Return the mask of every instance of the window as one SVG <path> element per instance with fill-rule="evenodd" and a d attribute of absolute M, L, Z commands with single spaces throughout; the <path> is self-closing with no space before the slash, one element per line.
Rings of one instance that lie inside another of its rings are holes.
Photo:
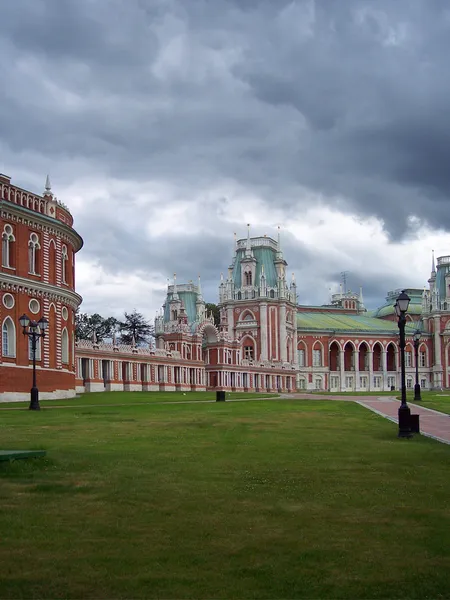
<path fill-rule="evenodd" d="M 337 389 L 339 386 L 339 378 L 336 376 L 331 376 L 330 381 L 330 385 L 331 389 Z"/>
<path fill-rule="evenodd" d="M 306 382 L 304 378 L 300 378 L 298 384 L 299 389 L 306 389 Z"/>
<path fill-rule="evenodd" d="M 419 354 L 419 366 L 422 367 L 426 367 L 427 365 L 426 355 L 426 351 L 421 351 Z"/>
<path fill-rule="evenodd" d="M 249 345 L 245 346 L 244 347 L 244 358 L 252 360 L 254 357 L 254 350 L 253 346 Z"/>
<path fill-rule="evenodd" d="M 304 349 L 300 349 L 299 351 L 298 349 L 298 362 L 300 367 L 304 367 L 306 366 L 305 355 L 305 351 Z"/>
<path fill-rule="evenodd" d="M 411 351 L 406 351 L 405 354 L 405 367 L 411 367 L 412 365 L 412 355 Z"/>
<path fill-rule="evenodd" d="M 426 388 L 426 379 L 421 379 L 420 382 L 421 388 Z"/>
<path fill-rule="evenodd" d="M 352 389 L 353 387 L 353 377 L 345 377 L 345 385 L 346 389 Z"/>
<path fill-rule="evenodd" d="M 389 376 L 387 379 L 387 383 L 390 390 L 392 387 L 395 388 L 396 382 L 396 378 L 393 376 Z"/>
<path fill-rule="evenodd" d="M 38 274 L 39 268 L 38 270 L 39 264 L 39 253 L 40 247 L 38 235 L 35 233 L 31 233 L 28 245 L 29 269 L 29 274 Z"/>
<path fill-rule="evenodd" d="M 69 338 L 68 333 L 66 328 L 64 328 L 62 332 L 61 338 L 62 350 L 62 363 L 64 364 L 68 364 L 69 362 Z"/>
<path fill-rule="evenodd" d="M 383 379 L 379 376 L 374 376 L 374 389 L 380 389 L 381 387 L 381 379 Z"/>
<path fill-rule="evenodd" d="M 315 381 L 315 389 L 317 390 L 321 390 L 322 388 L 322 382 L 321 378 L 316 378 Z"/>
<path fill-rule="evenodd" d="M 41 339 L 40 337 L 36 339 L 36 352 L 35 357 L 37 361 L 41 361 Z M 32 338 L 30 335 L 28 338 L 28 354 L 29 360 L 33 360 L 33 355 Z"/>
<path fill-rule="evenodd" d="M 11 318 L 7 317 L 3 322 L 2 331 L 2 352 L 3 356 L 10 357 L 15 357 L 16 352 L 16 348 L 15 327 L 13 322 Z"/>
<path fill-rule="evenodd" d="M 367 377 L 363 376 L 361 376 L 360 379 L 360 388 L 362 389 L 366 389 L 367 387 Z"/>
<path fill-rule="evenodd" d="M 66 268 L 68 257 L 67 251 L 67 247 L 63 244 L 61 253 L 62 271 L 62 281 L 63 283 L 67 283 L 66 278 Z"/>
<path fill-rule="evenodd" d="M 245 285 L 247 286 L 251 286 L 252 284 L 252 272 L 246 272 L 244 273 L 244 277 Z"/>
<path fill-rule="evenodd" d="M 412 384 L 412 380 L 411 378 L 407 378 L 406 385 L 406 386 L 408 389 L 412 389 L 413 385 Z"/>
<path fill-rule="evenodd" d="M 314 349 L 313 352 L 313 366 L 322 366 L 322 353 L 320 349 L 318 350 Z"/>
<path fill-rule="evenodd" d="M 13 234 L 13 230 L 11 225 L 7 224 L 4 226 L 4 230 L 2 234 L 2 266 L 6 267 L 13 268 L 13 243 L 15 242 L 15 238 Z"/>

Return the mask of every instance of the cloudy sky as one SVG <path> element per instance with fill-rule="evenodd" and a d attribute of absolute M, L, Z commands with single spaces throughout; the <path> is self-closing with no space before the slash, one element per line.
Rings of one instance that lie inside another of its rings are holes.
<path fill-rule="evenodd" d="M 0 171 L 10 175 L 14 184 L 42 193 L 46 174 L 50 173 L 54 193 L 70 207 L 85 244 L 77 259 L 77 287 L 84 298 L 83 311 L 117 315 L 136 308 L 152 319 L 163 300 L 167 278 L 177 271 L 178 281 L 202 277 L 205 297 L 216 302 L 218 280 L 230 262 L 234 231 L 244 237 L 248 221 L 254 235 L 274 235 L 281 225 L 285 255 L 298 280 L 300 303 L 324 303 L 339 284 L 341 271 L 348 271 L 348 284 L 353 290 L 362 285 L 367 306 L 379 306 L 388 290 L 406 286 L 423 287 L 429 275 L 432 248 L 437 255 L 450 254 L 450 76 L 447 64 L 450 53 L 450 6 L 447 0 L 18 0 L 3 2 L 0 23 Z"/>

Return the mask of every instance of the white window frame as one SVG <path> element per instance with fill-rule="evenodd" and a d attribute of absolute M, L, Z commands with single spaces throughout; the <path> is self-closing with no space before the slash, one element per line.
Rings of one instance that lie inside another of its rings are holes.
<path fill-rule="evenodd" d="M 2 324 L 2 355 L 9 358 L 16 358 L 16 329 L 13 321 L 10 317 L 6 317 Z"/>

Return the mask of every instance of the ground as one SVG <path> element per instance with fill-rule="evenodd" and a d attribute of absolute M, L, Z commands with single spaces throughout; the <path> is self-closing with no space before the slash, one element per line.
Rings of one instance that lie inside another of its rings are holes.
<path fill-rule="evenodd" d="M 352 402 L 265 399 L 248 402 L 200 402 L 214 395 L 187 394 L 190 404 L 182 394 L 89 394 L 76 400 L 43 403 L 41 412 L 23 410 L 17 405 L 0 407 L 2 445 L 6 448 L 41 448 L 47 450 L 46 459 L 0 464 L 0 559 L 2 567 L 0 598 L 313 598 L 446 598 L 450 596 L 449 446 L 421 436 L 398 441 L 396 425 Z"/>

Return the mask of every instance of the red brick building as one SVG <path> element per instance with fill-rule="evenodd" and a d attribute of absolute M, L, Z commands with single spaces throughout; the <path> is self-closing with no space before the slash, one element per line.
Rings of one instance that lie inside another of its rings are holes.
<path fill-rule="evenodd" d="M 36 353 L 38 384 L 42 397 L 63 397 L 75 395 L 75 359 L 74 314 L 82 299 L 75 291 L 75 254 L 82 246 L 82 239 L 73 228 L 73 219 L 67 207 L 56 199 L 51 190 L 48 178 L 43 195 L 36 195 L 11 184 L 9 177 L 0 174 L 0 234 L 2 240 L 0 262 L 0 320 L 2 331 L 0 342 L 0 399 L 20 399 L 28 397 L 32 379 L 31 367 L 32 363 L 28 337 L 23 335 L 18 318 L 25 313 L 33 320 L 38 321 L 42 316 L 49 320 L 48 335 L 40 340 Z"/>

